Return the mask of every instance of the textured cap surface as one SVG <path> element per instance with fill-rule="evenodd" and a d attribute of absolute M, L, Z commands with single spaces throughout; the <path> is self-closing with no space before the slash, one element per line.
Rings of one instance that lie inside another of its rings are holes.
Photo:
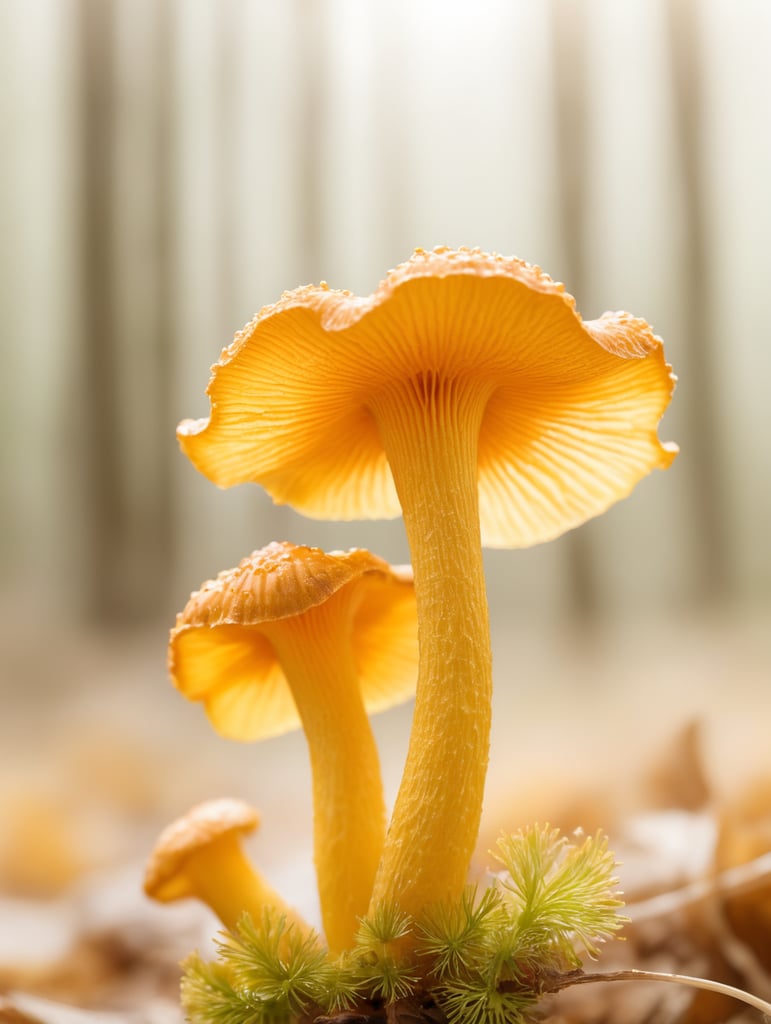
<path fill-rule="evenodd" d="M 414 696 L 417 674 L 417 615 L 410 567 L 394 567 L 364 549 L 324 553 L 319 549 L 278 542 L 254 552 L 233 569 L 224 572 L 193 593 L 170 635 L 169 668 L 173 682 L 188 699 L 203 701 L 212 724 L 221 734 L 240 740 L 263 738 L 298 728 L 301 723 L 292 694 L 265 627 L 298 616 L 335 599 L 339 601 L 340 644 L 350 644 L 364 705 L 371 714 Z"/>

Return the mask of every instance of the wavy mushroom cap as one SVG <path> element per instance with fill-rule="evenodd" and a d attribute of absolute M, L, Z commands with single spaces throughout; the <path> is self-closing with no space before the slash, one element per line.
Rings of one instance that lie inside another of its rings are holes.
<path fill-rule="evenodd" d="M 161 834 L 147 864 L 144 885 L 144 892 L 155 901 L 169 902 L 196 895 L 196 890 L 185 871 L 186 864 L 191 858 L 227 837 L 237 837 L 251 833 L 258 827 L 260 819 L 256 811 L 243 801 L 232 798 L 221 798 L 196 805 L 186 814 L 169 825 Z"/>
<path fill-rule="evenodd" d="M 401 509 L 371 407 L 372 398 L 396 382 L 411 379 L 422 392 L 437 380 L 475 379 L 489 393 L 478 446 L 480 509 L 483 542 L 489 546 L 522 547 L 552 538 L 598 514 L 625 495 L 653 468 L 669 466 L 678 449 L 658 442 L 657 426 L 673 392 L 675 379 L 664 359 L 662 344 L 646 322 L 624 313 L 606 313 L 599 320 L 583 321 L 563 286 L 524 261 L 474 250 L 438 248 L 430 252 L 418 250 L 365 299 L 320 284 L 285 293 L 277 304 L 265 307 L 223 352 L 209 382 L 210 418 L 183 421 L 178 429 L 179 444 L 197 468 L 222 488 L 250 480 L 263 486 L 277 503 L 287 503 L 311 517 L 341 519 L 394 517 Z"/>
<path fill-rule="evenodd" d="M 365 708 L 371 714 L 414 696 L 418 664 L 417 621 L 414 589 L 410 567 L 395 567 L 363 549 L 326 553 L 318 549 L 277 541 L 243 559 L 237 567 L 221 573 L 192 595 L 170 635 L 169 666 L 173 682 L 188 699 L 203 701 L 215 730 L 232 739 L 251 740 L 277 735 L 300 727 L 301 722 L 290 688 L 270 640 L 261 631 L 265 626 L 299 616 L 327 602 L 340 602 L 340 644 L 348 637 Z"/>

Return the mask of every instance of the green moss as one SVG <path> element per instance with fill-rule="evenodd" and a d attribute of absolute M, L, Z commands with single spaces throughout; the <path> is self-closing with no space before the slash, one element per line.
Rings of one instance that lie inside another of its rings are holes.
<path fill-rule="evenodd" d="M 417 922 L 392 905 L 379 906 L 372 917 L 362 920 L 355 947 L 333 960 L 315 934 L 306 937 L 271 910 L 256 922 L 244 914 L 236 936 L 226 935 L 218 942 L 218 961 L 207 964 L 195 955 L 186 962 L 182 990 L 183 1005 L 192 1024 L 286 1024 L 349 1012 L 382 1019 L 388 1006 L 401 1008 L 395 1015 L 451 1024 L 513 1024 L 524 1021 L 546 987 L 553 987 L 554 976 L 574 970 L 583 955 L 594 957 L 622 923 L 613 875 L 615 862 L 604 838 L 598 835 L 573 844 L 549 827 L 534 827 L 500 839 L 496 856 L 503 869 L 480 895 L 468 888 L 458 904 L 434 906 Z M 399 941 L 411 936 L 412 955 L 399 956 Z"/>

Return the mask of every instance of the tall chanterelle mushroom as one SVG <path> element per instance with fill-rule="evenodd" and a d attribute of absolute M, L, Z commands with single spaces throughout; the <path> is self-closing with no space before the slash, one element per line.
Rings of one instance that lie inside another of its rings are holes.
<path fill-rule="evenodd" d="M 324 931 L 330 948 L 337 952 L 352 944 L 360 917 L 366 913 L 385 836 L 385 806 L 377 751 L 367 715 L 413 696 L 418 663 L 415 597 L 410 570 L 391 566 L 365 549 L 329 553 L 285 542 L 269 544 L 194 592 L 172 631 L 169 650 L 170 673 L 176 686 L 190 699 L 203 701 L 213 726 L 225 736 L 244 741 L 274 735 L 302 725 L 308 742 L 313 776 L 315 856 Z"/>
<path fill-rule="evenodd" d="M 649 470 L 670 465 L 677 448 L 659 443 L 655 429 L 674 388 L 674 378 L 649 324 L 620 312 L 583 322 L 566 290 L 533 265 L 476 250 L 420 250 L 389 274 L 372 296 L 361 298 L 320 285 L 299 288 L 262 310 L 223 353 L 209 384 L 210 418 L 179 424 L 180 445 L 198 469 L 222 487 L 249 480 L 261 484 L 275 500 L 321 518 L 376 518 L 403 513 L 411 550 L 417 596 L 421 652 L 415 715 L 406 765 L 373 894 L 373 904 L 388 899 L 414 915 L 430 904 L 460 896 L 478 830 L 489 746 L 491 661 L 480 539 L 491 546 L 525 546 L 555 537 L 624 498 Z"/>

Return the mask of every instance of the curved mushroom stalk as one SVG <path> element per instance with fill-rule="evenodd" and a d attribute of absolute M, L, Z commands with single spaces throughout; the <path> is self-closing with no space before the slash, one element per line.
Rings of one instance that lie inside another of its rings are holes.
<path fill-rule="evenodd" d="M 191 894 L 210 907 L 227 929 L 234 932 L 238 923 L 244 912 L 248 912 L 257 923 L 265 908 L 275 908 L 291 922 L 299 923 L 300 919 L 277 893 L 253 867 L 246 857 L 237 838 L 230 834 L 192 855 L 186 863 L 184 872 L 185 882 Z"/>
<path fill-rule="evenodd" d="M 406 763 L 369 912 L 381 901 L 395 902 L 408 913 L 418 915 L 425 907 L 458 898 L 463 889 L 479 826 L 488 756 L 491 719 L 492 661 L 478 510 L 477 449 L 481 422 L 490 388 L 469 388 L 450 381 L 410 381 L 407 388 L 386 390 L 370 403 L 399 495 L 413 559 L 421 649 L 415 711 Z"/>
<path fill-rule="evenodd" d="M 185 696 L 203 701 L 213 726 L 223 735 L 242 740 L 279 733 L 302 724 L 309 747 L 313 784 L 315 858 L 324 931 L 330 949 L 337 953 L 352 945 L 362 915 L 366 914 L 385 837 L 385 808 L 378 753 L 367 714 L 412 695 L 417 668 L 417 635 L 414 591 L 411 574 L 391 567 L 366 551 L 332 552 L 274 542 L 193 594 L 171 635 L 170 656 L 172 679 Z"/>
<path fill-rule="evenodd" d="M 360 918 L 368 905 L 385 838 L 386 814 L 378 753 L 361 694 L 350 643 L 347 638 L 349 618 L 346 593 L 296 618 L 275 623 L 265 628 L 295 699 L 308 745 L 312 772 L 314 819 L 314 853 L 324 931 L 331 952 L 339 952 L 352 945 Z"/>
<path fill-rule="evenodd" d="M 218 799 L 197 805 L 166 828 L 159 838 L 147 864 L 144 888 L 149 897 L 160 902 L 170 902 L 194 897 L 209 906 L 228 930 L 235 932 L 239 920 L 246 911 L 258 922 L 266 908 L 273 908 L 304 933 L 311 931 L 306 923 L 261 876 L 248 861 L 241 847 L 241 837 L 253 831 L 260 821 L 256 811 L 241 801 L 233 799 Z"/>

